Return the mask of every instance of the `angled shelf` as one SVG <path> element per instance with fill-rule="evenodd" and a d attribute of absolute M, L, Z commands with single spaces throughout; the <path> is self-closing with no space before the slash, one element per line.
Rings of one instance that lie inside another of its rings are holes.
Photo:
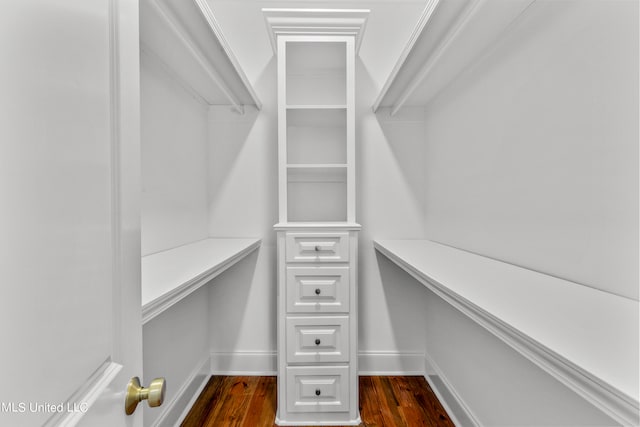
<path fill-rule="evenodd" d="M 447 1 L 441 0 L 428 0 L 418 23 L 404 50 L 372 107 L 375 113 L 381 108 L 390 108 L 391 115 L 395 115 L 402 106 L 425 106 L 444 88 L 454 80 L 467 68 L 486 53 L 496 42 L 506 35 L 511 27 L 535 0 L 514 0 L 504 1 L 482 0 Z"/>
<path fill-rule="evenodd" d="M 373 247 L 436 294 L 554 377 L 612 417 L 623 425 L 636 425 L 639 405 L 637 350 L 639 305 L 637 301 L 519 267 L 427 240 L 376 240 Z"/>
<path fill-rule="evenodd" d="M 204 285 L 227 269 L 243 259 L 260 247 L 261 239 L 209 238 L 175 248 L 142 257 L 141 271 L 142 289 L 142 323 L 146 323 Z"/>
<path fill-rule="evenodd" d="M 246 105 L 253 105 L 260 110 L 262 105 L 225 39 L 217 22 L 206 0 L 186 0 L 180 1 L 156 0 L 140 0 L 140 52 L 155 64 L 166 69 L 171 76 L 198 98 L 208 105 L 231 105 L 233 109 L 242 114 Z"/>

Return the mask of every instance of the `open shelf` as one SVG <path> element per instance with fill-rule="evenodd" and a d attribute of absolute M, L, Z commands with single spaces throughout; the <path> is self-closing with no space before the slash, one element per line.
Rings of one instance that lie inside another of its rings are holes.
<path fill-rule="evenodd" d="M 140 37 L 141 51 L 155 63 L 167 68 L 170 75 L 210 105 L 229 105 L 242 114 L 244 105 L 253 105 L 260 109 L 261 103 L 225 39 L 206 0 L 173 1 L 165 0 L 140 0 Z"/>
<path fill-rule="evenodd" d="M 301 110 L 287 110 L 287 163 L 292 164 L 302 163 L 313 164 L 346 163 L 346 109 L 305 109 Z"/>
<path fill-rule="evenodd" d="M 593 404 L 624 425 L 636 425 L 639 403 L 637 351 L 639 306 L 637 301 L 512 265 L 427 240 L 375 240 L 374 247 L 380 252 L 436 294 Z"/>
<path fill-rule="evenodd" d="M 229 239 L 209 238 L 203 240 L 142 257 L 141 271 L 142 291 L 142 323 L 146 323 L 184 298 L 207 283 L 215 277 L 250 254 L 260 246 L 261 239 Z"/>
<path fill-rule="evenodd" d="M 373 106 L 374 112 L 383 107 L 390 108 L 392 116 L 403 106 L 424 106 L 449 84 L 481 57 L 500 39 L 505 36 L 513 25 L 535 0 L 520 0 L 498 1 L 472 0 L 458 1 L 429 0 L 409 41 Z"/>
<path fill-rule="evenodd" d="M 286 108 L 287 111 L 300 110 L 346 110 L 347 106 L 344 104 L 299 104 L 295 105 L 287 105 Z"/>
<path fill-rule="evenodd" d="M 318 175 L 308 174 L 301 174 L 287 182 L 289 202 L 288 209 L 288 221 L 297 222 L 328 222 L 332 221 L 343 222 L 347 220 L 347 188 L 346 181 L 340 181 L 340 176 L 322 174 Z"/>
<path fill-rule="evenodd" d="M 323 182 L 346 183 L 347 177 L 347 164 L 299 164 L 297 165 L 287 165 L 287 178 L 289 183 L 294 182 Z"/>
<path fill-rule="evenodd" d="M 291 41 L 287 43 L 286 62 L 286 104 L 291 105 L 303 104 L 334 105 L 346 105 L 346 44 L 342 42 L 303 42 Z"/>

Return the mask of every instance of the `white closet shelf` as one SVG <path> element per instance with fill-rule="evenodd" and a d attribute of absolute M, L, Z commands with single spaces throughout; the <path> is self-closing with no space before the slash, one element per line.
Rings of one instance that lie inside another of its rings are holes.
<path fill-rule="evenodd" d="M 274 224 L 274 231 L 284 231 L 296 229 L 312 230 L 315 229 L 322 230 L 329 227 L 335 230 L 361 230 L 361 225 L 353 222 L 339 221 L 319 221 L 315 222 L 295 221 L 285 222 Z"/>
<path fill-rule="evenodd" d="M 343 110 L 348 107 L 344 104 L 310 104 L 308 105 L 287 105 L 286 108 L 288 110 L 314 110 L 312 109 L 323 110 L 341 109 Z"/>
<path fill-rule="evenodd" d="M 522 15 L 535 0 L 512 0 L 506 1 L 482 0 L 449 1 L 439 0 L 428 0 L 416 27 L 399 59 L 373 105 L 374 112 L 383 107 L 390 107 L 392 116 L 403 106 L 424 106 L 444 88 L 481 57 L 499 40 L 504 37 Z"/>
<path fill-rule="evenodd" d="M 259 247 L 262 239 L 218 238 L 209 238 L 172 249 L 142 257 L 142 323 L 146 323 L 213 279 L 227 269 L 246 257 Z"/>
<path fill-rule="evenodd" d="M 243 114 L 245 105 L 255 105 L 259 110 L 262 105 L 225 38 L 206 0 L 186 0 L 180 1 L 158 0 L 140 0 L 140 37 L 141 51 L 151 58 L 154 63 L 163 65 L 172 77 L 203 100 L 210 105 L 230 105 L 237 111 Z"/>
<path fill-rule="evenodd" d="M 299 163 L 291 163 L 287 164 L 287 169 L 312 169 L 310 170 L 319 169 L 343 169 L 347 168 L 347 164 L 343 163 L 331 163 L 321 164 L 307 163 L 303 164 Z"/>
<path fill-rule="evenodd" d="M 599 290 L 426 240 L 375 240 L 374 247 L 380 252 L 436 294 L 567 386 L 624 425 L 636 425 L 638 418 L 638 334 L 639 302 Z"/>

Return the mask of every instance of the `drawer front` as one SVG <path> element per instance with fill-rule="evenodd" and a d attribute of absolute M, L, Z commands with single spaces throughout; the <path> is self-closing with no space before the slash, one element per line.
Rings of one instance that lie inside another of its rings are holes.
<path fill-rule="evenodd" d="M 291 312 L 317 313 L 330 312 L 342 312 L 347 313 L 349 309 L 349 267 L 287 267 L 287 278 L 286 288 L 287 310 Z"/>
<path fill-rule="evenodd" d="M 308 233 L 288 232 L 286 235 L 286 258 L 287 262 L 349 262 L 349 233 L 345 232 L 317 233 Z"/>
<path fill-rule="evenodd" d="M 286 324 L 286 333 L 287 363 L 310 363 L 345 362 L 349 361 L 349 316 L 326 316 L 324 317 L 287 317 Z"/>
<path fill-rule="evenodd" d="M 330 367 L 287 367 L 287 411 L 292 412 L 345 412 L 349 410 L 349 383 L 348 378 L 349 368 L 345 366 Z"/>

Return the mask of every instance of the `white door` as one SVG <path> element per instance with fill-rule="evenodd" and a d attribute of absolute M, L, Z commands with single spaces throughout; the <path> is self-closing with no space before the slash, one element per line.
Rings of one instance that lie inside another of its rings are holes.
<path fill-rule="evenodd" d="M 139 139 L 138 4 L 133 0 L 3 0 L 0 15 L 0 325 L 0 426 L 80 425 L 117 427 L 142 425 L 142 410 L 129 417 L 124 414 L 124 393 L 129 377 L 142 374 L 140 308 Z"/>

